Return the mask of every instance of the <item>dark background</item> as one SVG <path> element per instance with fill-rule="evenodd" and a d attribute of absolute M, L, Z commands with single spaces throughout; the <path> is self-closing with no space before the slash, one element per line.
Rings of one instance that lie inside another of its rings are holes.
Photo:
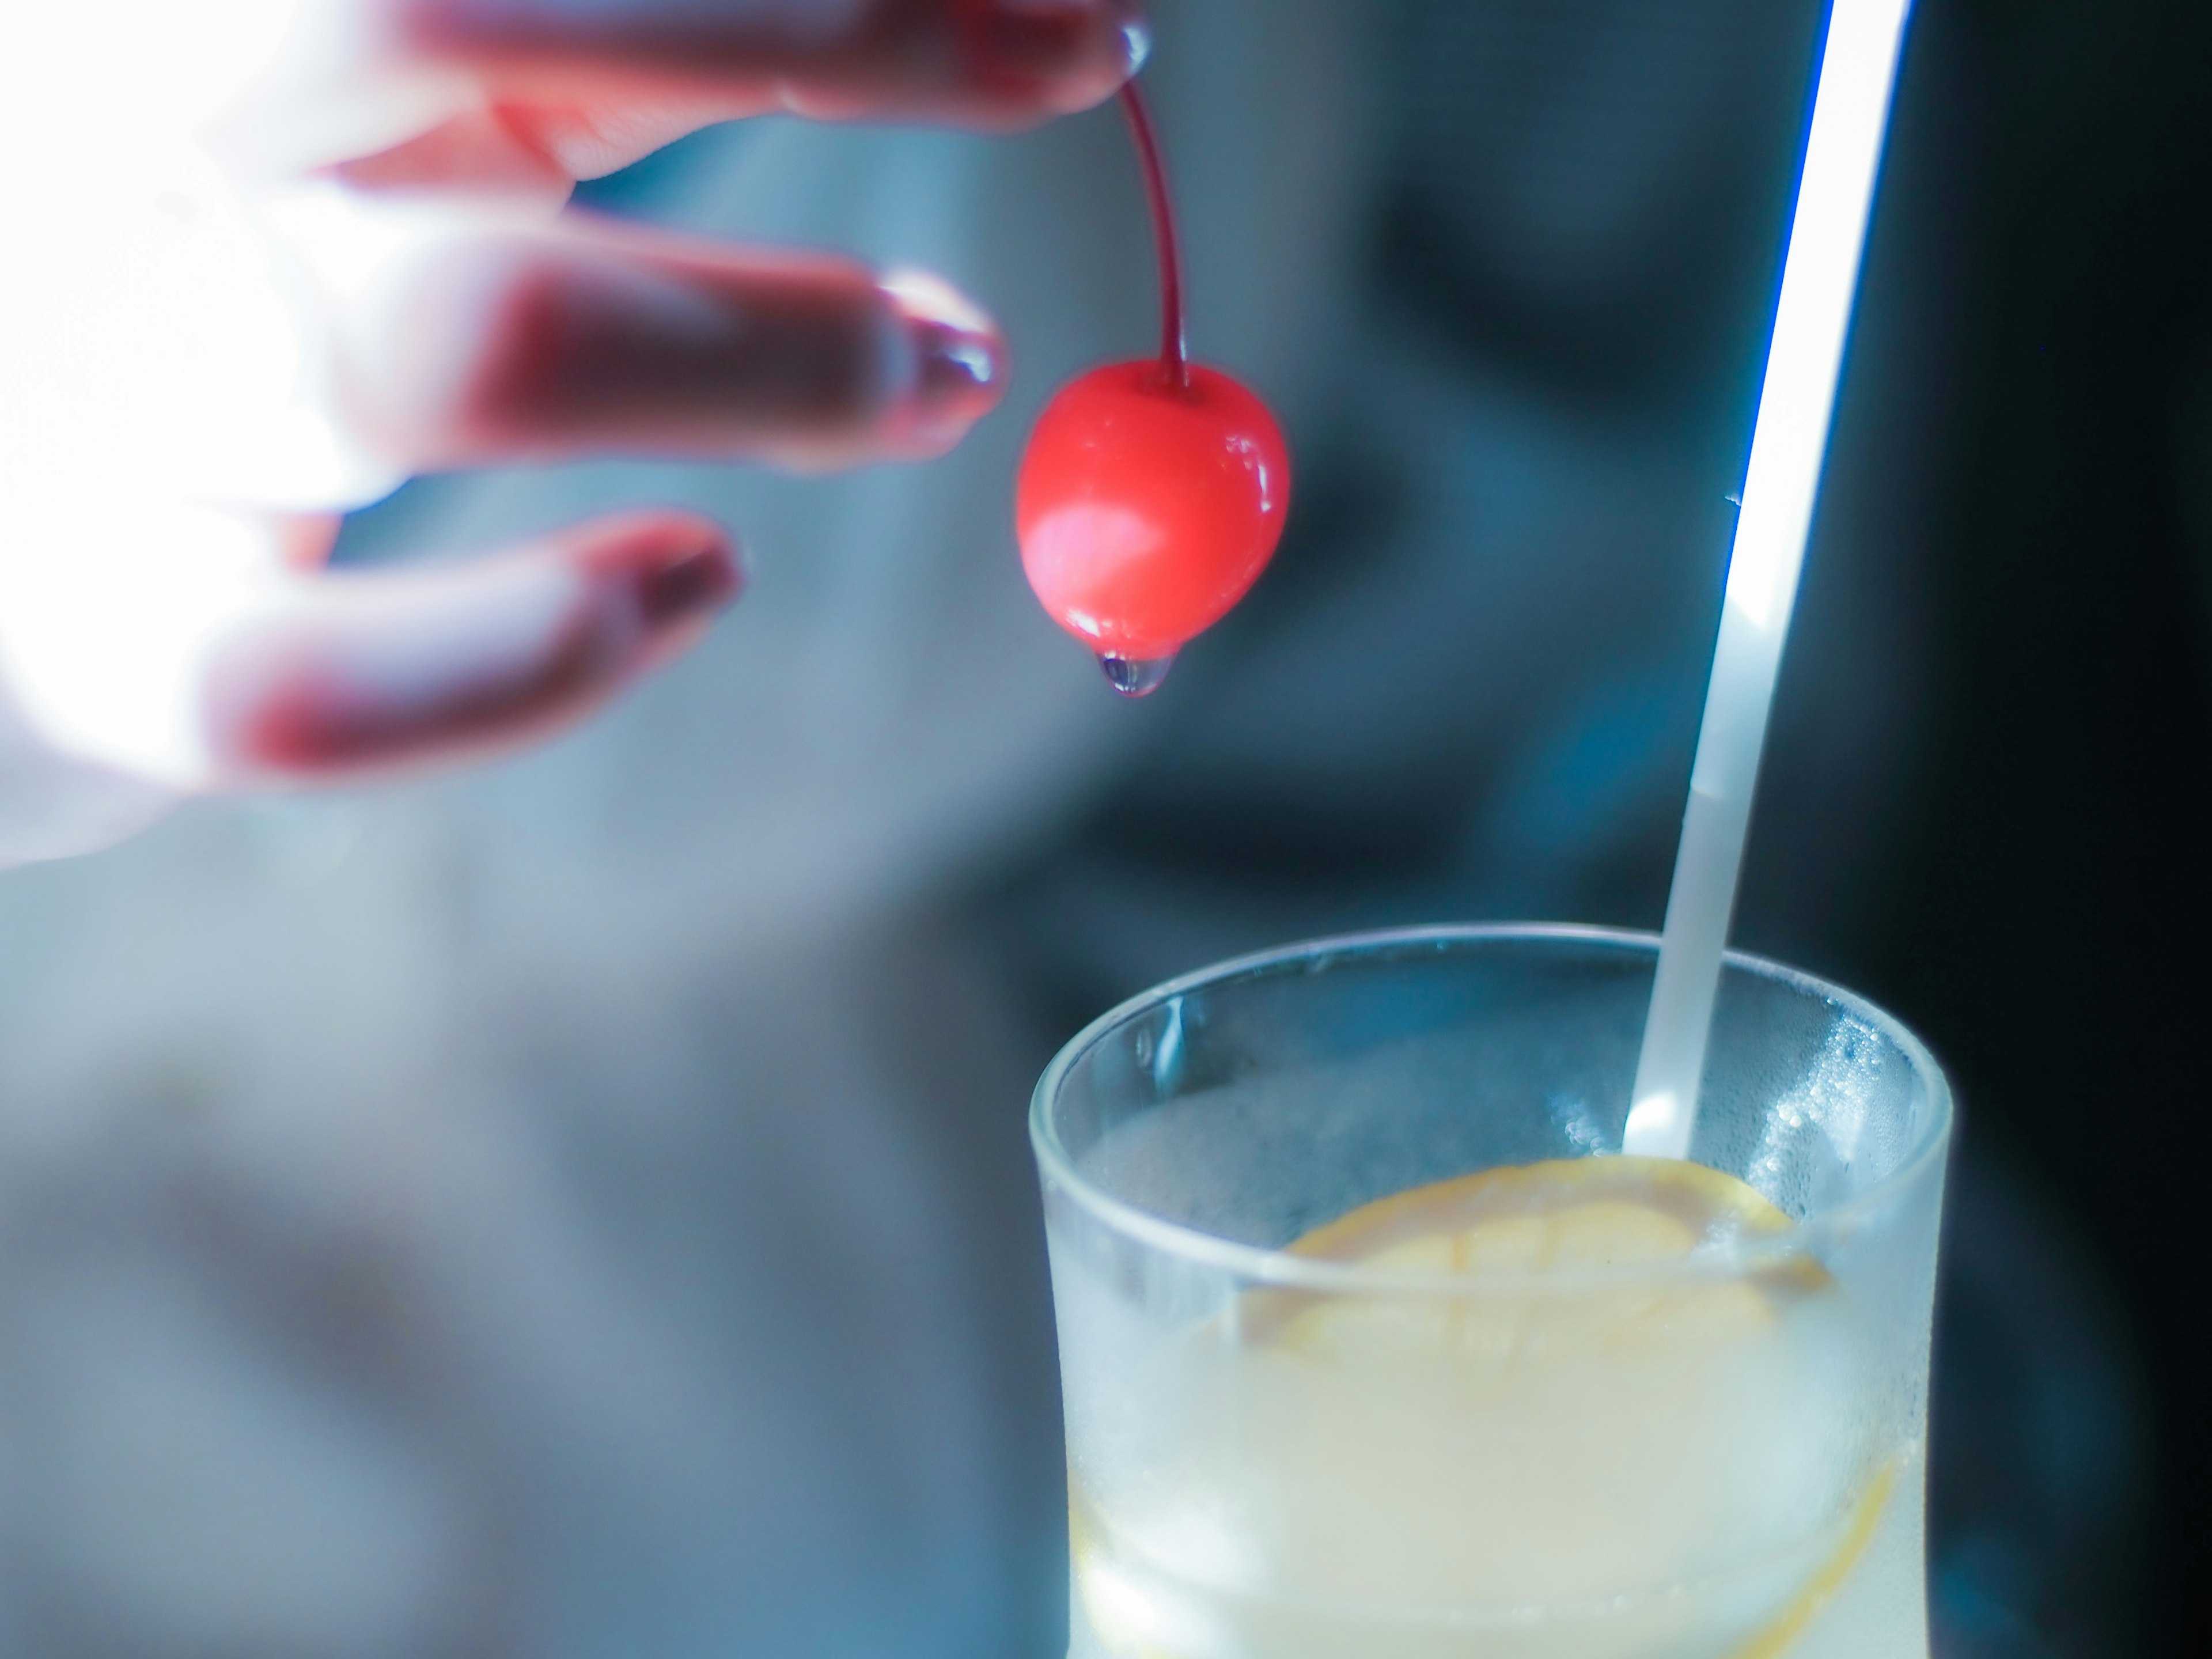
<path fill-rule="evenodd" d="M 1923 6 L 1912 104 L 1968 100 L 1979 149 L 1954 471 L 1936 589 L 1940 677 L 1930 714 L 1933 769 L 1908 828 L 1899 880 L 1869 959 L 1869 989 L 1917 1024 L 1946 1060 L 1966 1105 L 1968 1140 L 2007 1156 L 2056 1224 L 2076 1231 L 2124 1316 L 2145 1363 L 2150 1492 L 2142 1514 L 2144 1651 L 2181 1654 L 2212 1649 L 2206 1581 L 2212 1387 L 2201 1232 L 2208 1155 L 2206 1038 L 2212 896 L 2205 812 L 2212 761 L 2203 502 L 2212 454 L 2206 420 L 2212 270 L 2203 227 L 2212 200 L 2212 8 L 2139 0 L 1935 0 Z M 1972 1405 L 1947 1397 L 1937 1435 L 1972 1434 L 1961 1411 L 2005 1411 L 2002 1355 L 1984 1355 L 1990 1388 Z M 1951 1301 L 1944 1324 L 1954 1350 L 1972 1340 L 1975 1310 Z M 2045 1595 L 2063 1600 L 2080 1565 L 2060 1557 Z M 1966 1496 L 1939 1483 L 1935 1496 L 1940 1529 Z M 2001 1485 L 2021 1472 L 1968 1467 L 1960 1480 Z"/>
<path fill-rule="evenodd" d="M 2212 1651 L 2212 1430 L 2203 1220 L 2211 1168 L 2212 881 L 2205 814 L 2212 763 L 2212 9 L 2199 0 L 1922 0 L 1912 29 L 1834 446 L 1752 844 L 1736 939 L 1862 988 L 1921 1030 L 1953 1074 L 1964 1111 L 1940 1297 L 1930 1548 L 1933 1614 L 1941 1659 L 2094 1659 Z M 1686 422 L 1741 476 L 1804 105 L 1747 91 L 1739 168 L 1680 210 L 1680 239 L 1611 312 L 1454 229 L 1452 188 L 1486 137 L 1468 87 L 1432 84 L 1472 13 L 1415 3 L 1400 77 L 1401 165 L 1375 208 L 1372 279 L 1380 307 L 1428 329 L 1437 351 L 1540 387 L 1590 426 Z M 1474 738 L 1439 726 L 1437 771 L 1400 789 L 1344 790 L 1312 756 L 1227 779 L 1206 768 L 1204 670 L 1146 763 L 1088 824 L 990 897 L 1037 1016 L 1041 1049 L 1148 980 L 1204 959 L 1192 944 L 1115 961 L 1072 961 L 1066 940 L 1105 931 L 1098 891 L 1236 897 L 1208 951 L 1422 916 L 1510 914 L 1451 851 L 1480 762 Z M 1322 452 L 1276 572 L 1221 631 L 1228 677 L 1358 557 L 1359 532 L 1392 512 L 1389 477 Z M 1545 913 L 1656 927 L 1673 842 L 1664 824 L 1564 907 L 1538 896 Z M 1837 689 L 1851 685 L 1887 679 L 1902 713 L 1864 740 L 1906 761 L 1825 791 L 1808 775 L 1850 747 Z M 1750 62 L 1811 61 L 1821 9 L 1808 3 L 1733 16 Z M 1850 579 L 1872 561 L 1896 576 L 1873 613 Z M 1688 732 L 1675 720 L 1652 739 L 1686 778 Z"/>

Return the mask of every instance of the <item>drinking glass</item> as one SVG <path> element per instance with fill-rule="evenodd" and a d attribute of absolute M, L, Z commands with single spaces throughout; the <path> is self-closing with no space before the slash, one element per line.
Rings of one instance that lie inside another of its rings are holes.
<path fill-rule="evenodd" d="M 1207 969 L 1150 991 L 1095 1021 L 1052 1061 L 1033 1101 L 1062 1364 L 1071 1494 L 1075 1659 L 1926 1659 L 1923 1518 L 1929 1339 L 1940 1202 L 1953 1112 L 1944 1076 L 1910 1031 L 1853 994 L 1772 963 L 1731 954 L 1721 987 L 1690 1165 L 1617 1158 L 1657 952 L 1656 937 L 1564 927 L 1437 927 L 1304 944 Z M 1540 1163 L 1553 1184 L 1631 1178 L 1650 1201 L 1620 1204 L 1591 1184 L 1566 1240 L 1510 1220 L 1468 1245 L 1420 1236 L 1428 1185 Z M 1352 1260 L 1315 1246 L 1316 1231 L 1358 1211 L 1357 1226 L 1405 1234 L 1395 1249 Z M 1638 1240 L 1680 1222 L 1688 1243 L 1654 1255 Z"/>

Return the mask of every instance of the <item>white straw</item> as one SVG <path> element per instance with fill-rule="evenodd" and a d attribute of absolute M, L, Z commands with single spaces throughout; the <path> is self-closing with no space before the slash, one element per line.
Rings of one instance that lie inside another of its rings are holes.
<path fill-rule="evenodd" d="M 1679 1158 L 1686 1157 L 1759 764 L 1815 502 L 1909 0 L 1834 0 L 1725 593 L 1723 611 L 1664 927 L 1663 940 L 1624 1139 L 1625 1152 Z"/>

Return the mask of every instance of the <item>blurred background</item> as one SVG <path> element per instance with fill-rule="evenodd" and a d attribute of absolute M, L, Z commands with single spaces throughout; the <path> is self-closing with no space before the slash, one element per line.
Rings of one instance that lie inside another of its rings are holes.
<path fill-rule="evenodd" d="M 2200 88 L 2212 27 L 2201 7 L 1921 0 L 1911 41 L 1820 521 L 1765 773 L 1735 939 L 1864 988 L 1921 1029 L 1953 1073 L 1965 1106 L 1939 1317 L 1931 1577 L 1942 1655 L 2191 1652 L 2212 1630 L 2195 1591 L 2212 1556 L 2206 1416 L 2212 1373 L 2185 1217 L 2211 1139 L 2187 1045 L 2212 978 L 2192 938 L 2208 920 L 2208 471 L 2205 191 L 2212 139 Z M 1436 915 L 1566 915 L 1657 927 L 1687 769 L 1732 486 L 1745 454 L 1800 122 L 1817 5 L 1572 3 L 1401 7 L 1386 162 L 1375 185 L 1364 271 L 1381 344 L 1326 448 L 1304 444 L 1304 497 L 1281 566 L 1177 691 L 1205 709 L 1147 709 L 1159 733 L 1140 770 L 998 898 L 1054 1002 L 1040 1023 L 1055 1031 L 1169 970 L 1297 932 Z M 1099 958 L 1059 981 L 1073 939 Z"/>
<path fill-rule="evenodd" d="M 586 209 L 939 268 L 994 308 L 1016 353 L 1014 395 L 952 459 L 820 481 L 632 462 L 420 480 L 348 524 L 343 561 L 447 556 L 623 501 L 693 504 L 732 521 L 756 561 L 752 590 L 706 647 L 578 734 L 487 771 L 396 791 L 203 805 L 118 851 L 0 882 L 0 1648 L 51 1656 L 1050 1656 L 1065 1643 L 1065 1515 L 1049 1312 L 1023 1121 L 1029 1083 L 1060 1040 L 1122 995 L 1214 957 L 1312 933 L 1422 920 L 1534 916 L 1657 927 L 1687 775 L 1824 7 L 1800 0 L 1158 0 L 1153 90 L 1187 225 L 1194 350 L 1249 378 L 1285 416 L 1299 474 L 1289 539 L 1255 595 L 1141 705 L 1121 705 L 1028 599 L 1011 543 L 1011 476 L 1029 418 L 1068 373 L 1146 349 L 1154 303 L 1138 179 L 1110 109 L 1011 140 L 763 122 L 708 131 L 582 191 Z M 2204 1650 L 2212 1386 L 2197 1183 L 2212 1164 L 2199 1035 L 2212 981 L 2205 800 L 2212 769 L 2211 13 L 2195 0 L 1919 0 L 1819 523 L 1761 791 L 1737 940 L 1862 988 L 1919 1029 L 1954 1073 L 1964 1109 L 1939 1313 L 1930 1585 L 1941 1659 L 2101 1659 Z"/>

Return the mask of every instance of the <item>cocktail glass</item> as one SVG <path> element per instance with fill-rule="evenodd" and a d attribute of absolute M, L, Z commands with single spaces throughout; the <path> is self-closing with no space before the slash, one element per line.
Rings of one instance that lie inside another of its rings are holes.
<path fill-rule="evenodd" d="M 1657 952 L 1655 938 L 1578 928 L 1448 927 L 1323 941 L 1245 958 L 1166 984 L 1100 1018 L 1051 1063 L 1033 1104 L 1062 1359 L 1071 1489 L 1075 1659 L 1926 1659 L 1923 1497 L 1930 1307 L 1951 1103 L 1925 1048 L 1893 1018 L 1850 993 L 1766 961 L 1732 955 L 1721 988 L 1691 1164 L 1621 1158 L 1619 1149 Z"/>

